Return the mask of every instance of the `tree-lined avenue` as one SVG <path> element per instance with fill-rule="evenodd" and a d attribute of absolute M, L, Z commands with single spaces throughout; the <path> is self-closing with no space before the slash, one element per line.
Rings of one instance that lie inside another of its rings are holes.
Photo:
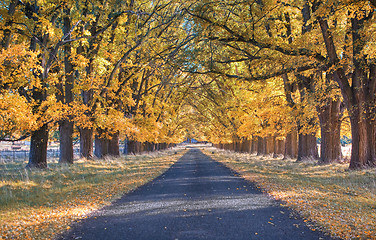
<path fill-rule="evenodd" d="M 310 230 L 301 219 L 294 217 L 288 209 L 282 207 L 275 201 L 259 190 L 252 184 L 239 177 L 227 168 L 213 160 L 198 149 L 194 148 L 190 150 L 175 164 L 166 172 L 155 180 L 124 196 L 109 206 L 102 209 L 72 226 L 70 230 L 58 239 L 197 239 L 290 239 L 331 239 L 319 232 Z"/>

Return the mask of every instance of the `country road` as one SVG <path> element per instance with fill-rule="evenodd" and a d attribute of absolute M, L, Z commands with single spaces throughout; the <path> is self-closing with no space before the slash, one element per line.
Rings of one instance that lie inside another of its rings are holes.
<path fill-rule="evenodd" d="M 96 212 L 86 219 L 74 224 L 69 231 L 57 239 L 148 239 L 152 240 L 161 239 L 222 239 L 226 240 L 233 239 L 284 239 L 288 240 L 297 239 L 331 239 L 322 233 L 310 230 L 301 219 L 292 216 L 288 209 L 281 207 L 279 203 L 262 193 L 251 184 L 239 177 L 221 164 L 214 161 L 198 149 L 191 149 L 175 164 L 164 174 L 153 181 L 124 196 L 109 206 Z"/>

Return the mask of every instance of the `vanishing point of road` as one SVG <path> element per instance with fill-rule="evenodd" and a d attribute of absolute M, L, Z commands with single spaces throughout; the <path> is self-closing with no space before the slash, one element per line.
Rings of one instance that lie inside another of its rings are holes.
<path fill-rule="evenodd" d="M 246 181 L 221 164 L 214 161 L 198 149 L 190 149 L 184 156 L 162 175 L 153 181 L 124 196 L 111 205 L 96 212 L 86 219 L 74 224 L 70 230 L 58 239 L 111 239 L 147 240 L 220 239 L 227 240 L 258 239 L 267 240 L 284 239 L 289 240 L 298 239 L 331 239 L 320 232 L 310 230 L 301 219 L 293 216 L 290 211 L 259 190 L 251 183 Z"/>

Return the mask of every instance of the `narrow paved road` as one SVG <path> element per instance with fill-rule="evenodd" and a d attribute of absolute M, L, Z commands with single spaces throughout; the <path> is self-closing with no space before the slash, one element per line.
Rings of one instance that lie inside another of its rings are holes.
<path fill-rule="evenodd" d="M 174 165 L 164 174 L 152 182 L 123 197 L 111 205 L 103 209 L 79 223 L 73 225 L 70 231 L 58 239 L 145 239 L 150 240 L 165 239 L 222 239 L 226 240 L 233 239 L 239 240 L 244 239 L 330 239 L 321 233 L 309 230 L 301 219 L 295 219 L 286 208 L 280 207 L 278 203 L 256 189 L 253 185 L 239 177 L 222 165 L 214 161 L 197 149 L 191 149 Z"/>

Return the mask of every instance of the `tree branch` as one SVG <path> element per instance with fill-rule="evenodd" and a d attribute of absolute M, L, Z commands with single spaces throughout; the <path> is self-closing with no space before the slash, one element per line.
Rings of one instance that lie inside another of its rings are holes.
<path fill-rule="evenodd" d="M 265 42 L 258 42 L 255 38 L 247 39 L 226 25 L 215 22 L 210 19 L 206 18 L 207 17 L 197 15 L 187 10 L 188 14 L 192 16 L 202 20 L 215 26 L 217 26 L 225 30 L 234 37 L 209 37 L 208 40 L 216 40 L 222 42 L 240 42 L 249 43 L 255 46 L 260 48 L 264 48 L 277 51 L 286 55 L 295 56 L 304 56 L 311 57 L 321 62 L 327 61 L 325 57 L 318 53 L 305 48 L 291 49 L 284 48 L 284 47 Z"/>
<path fill-rule="evenodd" d="M 317 63 L 314 63 L 303 66 L 285 68 L 275 72 L 263 75 L 246 77 L 232 74 L 229 74 L 214 70 L 204 71 L 206 72 L 191 71 L 179 69 L 183 72 L 185 72 L 193 74 L 208 74 L 213 73 L 211 74 L 216 74 L 227 77 L 228 78 L 237 79 L 247 81 L 255 81 L 266 80 L 274 77 L 278 77 L 284 74 L 290 73 L 293 72 L 301 72 L 306 71 L 312 69 L 323 67 L 326 66 Z"/>
<path fill-rule="evenodd" d="M 8 142 L 14 142 L 21 141 L 31 136 L 31 135 L 29 132 L 28 134 L 23 136 L 16 139 L 0 138 L 0 143 L 1 141 Z"/>

